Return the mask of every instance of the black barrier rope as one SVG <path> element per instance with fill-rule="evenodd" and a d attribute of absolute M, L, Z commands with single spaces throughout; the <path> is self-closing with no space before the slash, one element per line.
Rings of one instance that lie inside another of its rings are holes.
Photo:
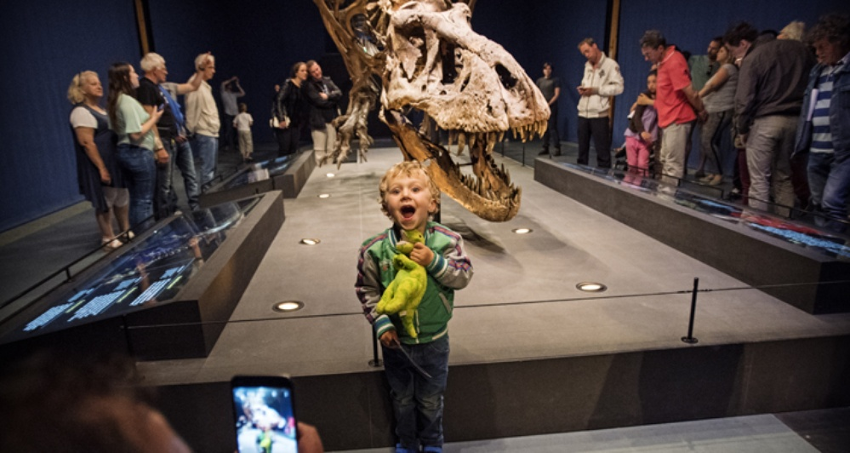
<path fill-rule="evenodd" d="M 699 293 L 768 289 L 775 288 L 840 284 L 849 284 L 850 280 L 841 280 L 826 282 L 798 283 L 771 284 L 767 285 L 734 287 L 711 289 L 693 289 L 646 293 L 600 296 L 534 300 L 508 302 L 485 304 L 475 304 L 455 306 L 453 310 L 460 310 L 537 304 L 615 299 L 662 296 Z M 170 327 L 231 324 L 273 321 L 281 321 L 326 318 L 332 317 L 363 316 L 363 311 L 346 312 L 296 316 L 270 317 L 247 319 L 216 321 L 173 323 L 138 326 L 128 326 L 130 330 L 136 329 Z"/>

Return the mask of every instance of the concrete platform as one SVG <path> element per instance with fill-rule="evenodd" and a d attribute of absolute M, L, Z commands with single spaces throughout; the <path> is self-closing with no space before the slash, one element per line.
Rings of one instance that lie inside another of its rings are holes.
<path fill-rule="evenodd" d="M 850 314 L 810 315 L 534 181 L 532 169 L 498 157 L 523 189 L 522 208 L 513 221 L 497 224 L 483 221 L 444 198 L 441 222 L 463 234 L 476 273 L 469 287 L 456 294 L 456 308 L 450 329 L 452 351 L 445 424 L 447 440 L 458 441 L 849 405 L 846 382 L 850 381 Z M 390 225 L 378 207 L 378 181 L 388 167 L 402 158 L 397 148 L 371 149 L 368 162 L 314 170 L 298 197 L 286 202 L 286 219 L 208 358 L 138 363 L 147 385 L 159 387 L 166 415 L 197 451 L 233 451 L 235 443 L 230 427 L 228 381 L 235 374 L 289 373 L 295 378 L 299 418 L 320 427 L 327 450 L 388 446 L 392 441 L 392 417 L 382 371 L 371 366 L 373 337 L 354 294 L 355 266 L 360 242 Z M 714 290 L 699 296 L 694 334 L 700 342 L 691 346 L 680 341 L 687 332 L 693 278 L 700 277 L 700 288 Z M 305 308 L 289 315 L 271 311 L 271 304 L 283 300 L 303 301 Z M 598 281 L 608 286 L 607 292 L 593 296 L 575 289 L 577 282 Z M 316 247 L 299 244 L 300 238 L 322 239 Z M 521 227 L 534 229 L 532 234 L 518 236 L 510 230 Z"/>

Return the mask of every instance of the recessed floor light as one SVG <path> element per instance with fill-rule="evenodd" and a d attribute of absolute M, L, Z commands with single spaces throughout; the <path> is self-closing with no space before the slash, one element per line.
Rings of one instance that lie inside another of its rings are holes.
<path fill-rule="evenodd" d="M 326 176 L 327 178 L 331 178 L 335 177 L 335 174 L 333 173 L 327 173 Z"/>
<path fill-rule="evenodd" d="M 299 301 L 285 301 L 279 302 L 274 304 L 272 308 L 274 311 L 283 312 L 290 312 L 299 310 L 304 307 L 304 303 Z"/>
<path fill-rule="evenodd" d="M 325 193 L 317 195 L 319 196 L 317 197 L 323 199 L 330 198 L 331 196 L 331 194 Z"/>
<path fill-rule="evenodd" d="M 300 240 L 300 243 L 304 245 L 315 245 L 319 244 L 322 240 L 315 238 L 304 238 Z"/>
<path fill-rule="evenodd" d="M 577 284 L 576 287 L 578 289 L 585 292 L 603 292 L 607 290 L 607 286 L 603 284 L 594 282 L 583 282 Z"/>
<path fill-rule="evenodd" d="M 529 234 L 533 232 L 533 230 L 529 228 L 516 228 L 512 230 L 513 233 L 518 234 Z"/>

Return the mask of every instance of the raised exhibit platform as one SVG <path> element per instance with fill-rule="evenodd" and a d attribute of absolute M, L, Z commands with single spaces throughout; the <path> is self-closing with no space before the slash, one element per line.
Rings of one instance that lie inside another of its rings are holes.
<path fill-rule="evenodd" d="M 682 252 L 735 277 L 807 312 L 815 314 L 850 311 L 850 247 L 846 238 L 762 213 L 743 210 L 733 205 L 646 179 L 618 172 L 610 173 L 576 165 L 537 159 L 535 163 L 535 180 L 608 216 L 650 236 Z"/>
<path fill-rule="evenodd" d="M 523 189 L 523 205 L 517 218 L 501 225 L 482 221 L 444 198 L 442 222 L 463 234 L 476 272 L 471 285 L 456 294 L 456 308 L 450 329 L 452 351 L 445 423 L 447 441 L 457 441 L 836 406 L 848 405 L 850 314 L 810 315 L 533 181 L 532 170 L 499 158 Z M 299 418 L 318 426 L 328 451 L 392 445 L 392 416 L 382 371 L 371 366 L 373 338 L 354 295 L 355 263 L 361 241 L 389 226 L 378 207 L 378 180 L 390 165 L 402 158 L 397 148 L 370 150 L 368 163 L 344 164 L 332 179 L 315 171 L 297 198 L 286 203 L 287 217 L 211 353 L 207 358 L 140 362 L 139 369 L 148 384 L 159 388 L 166 415 L 197 451 L 234 451 L 235 443 L 230 417 L 228 382 L 232 375 L 290 373 L 295 379 Z M 687 333 L 692 278 L 700 277 L 700 288 L 714 290 L 699 296 L 694 335 L 700 342 L 690 346 L 679 339 Z M 302 300 L 306 308 L 288 315 L 271 311 L 271 304 L 283 300 Z M 574 285 L 585 280 L 607 284 L 608 292 L 592 295 L 578 291 Z M 299 244 L 301 237 L 321 239 L 314 248 Z M 510 231 L 522 227 L 534 230 L 530 235 L 516 235 Z"/>
<path fill-rule="evenodd" d="M 279 191 L 164 219 L 113 254 L 105 257 L 0 324 L 0 356 L 7 360 L 46 345 L 71 353 L 99 354 L 116 353 L 129 354 L 144 360 L 204 357 L 212 350 L 225 325 L 220 321 L 229 317 L 241 297 L 269 244 L 284 220 L 282 195 Z"/>

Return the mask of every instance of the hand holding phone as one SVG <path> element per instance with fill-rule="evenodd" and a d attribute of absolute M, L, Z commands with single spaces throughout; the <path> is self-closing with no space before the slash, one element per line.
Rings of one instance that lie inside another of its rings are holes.
<path fill-rule="evenodd" d="M 275 452 L 298 453 L 298 433 L 294 410 L 292 382 L 285 376 L 235 376 L 231 381 L 231 389 L 238 453 L 267 453 Z"/>

